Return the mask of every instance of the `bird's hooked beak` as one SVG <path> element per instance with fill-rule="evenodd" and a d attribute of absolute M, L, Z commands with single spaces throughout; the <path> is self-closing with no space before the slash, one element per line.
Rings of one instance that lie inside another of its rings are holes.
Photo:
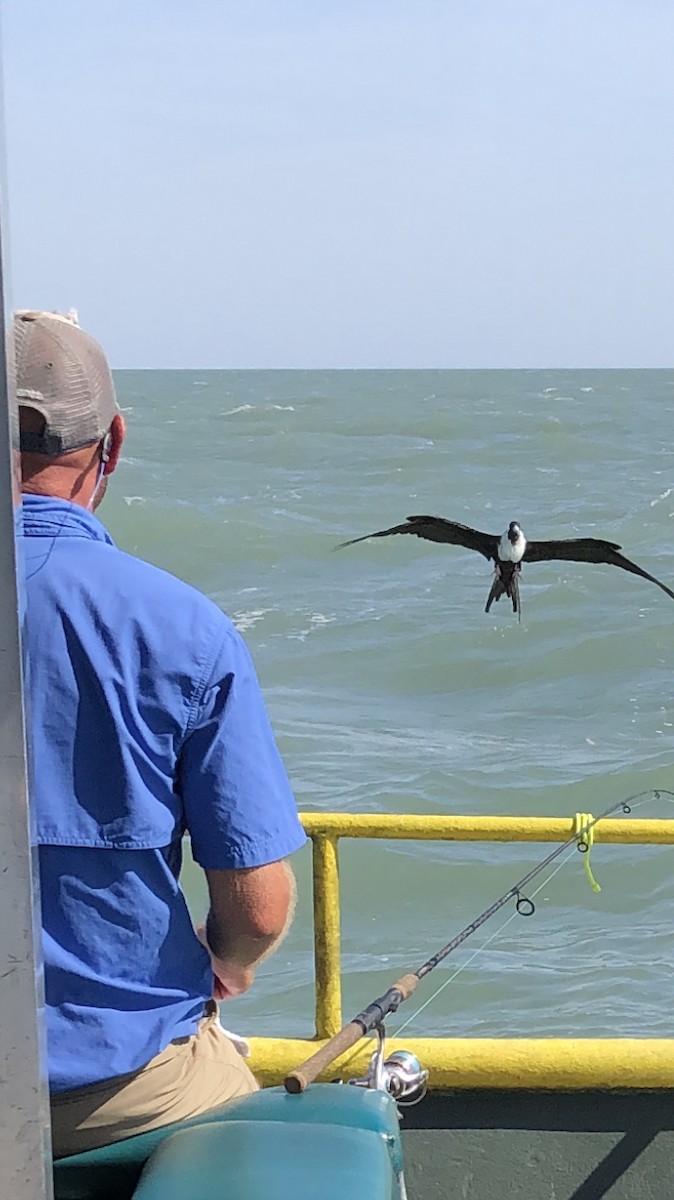
<path fill-rule="evenodd" d="M 514 521 L 510 523 L 507 536 L 511 543 L 515 543 L 521 535 L 521 528 L 517 522 Z"/>

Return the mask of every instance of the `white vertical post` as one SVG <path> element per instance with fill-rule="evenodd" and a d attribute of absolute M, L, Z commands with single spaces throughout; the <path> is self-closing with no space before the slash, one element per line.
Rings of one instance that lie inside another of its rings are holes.
<path fill-rule="evenodd" d="M 16 407 L 9 384 L 6 354 L 6 315 L 3 267 L 7 262 L 2 243 L 6 214 L 3 185 L 0 201 L 0 1195 L 12 1200 L 50 1200 L 52 1192 L 48 1099 L 44 1037 L 38 882 L 28 800 L 20 627 L 23 613 L 23 587 L 15 537 L 20 489 L 17 476 Z M 4 125 L 0 89 L 0 135 L 4 135 Z M 4 151 L 0 155 L 4 169 Z"/>

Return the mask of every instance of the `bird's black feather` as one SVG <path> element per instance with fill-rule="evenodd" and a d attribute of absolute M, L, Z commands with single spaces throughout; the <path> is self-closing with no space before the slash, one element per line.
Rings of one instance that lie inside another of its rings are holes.
<path fill-rule="evenodd" d="M 586 538 L 528 542 L 522 562 L 558 561 L 570 561 L 614 565 L 654 583 L 674 599 L 674 591 L 620 553 L 621 545 L 602 539 Z"/>
<path fill-rule="evenodd" d="M 429 515 L 415 515 L 407 518 L 406 523 L 360 537 L 340 544 L 337 548 L 341 548 L 376 537 L 382 537 L 398 534 L 411 534 L 433 542 L 453 544 L 477 551 L 489 560 L 496 561 L 499 541 L 499 536 L 476 530 L 456 522 Z"/>

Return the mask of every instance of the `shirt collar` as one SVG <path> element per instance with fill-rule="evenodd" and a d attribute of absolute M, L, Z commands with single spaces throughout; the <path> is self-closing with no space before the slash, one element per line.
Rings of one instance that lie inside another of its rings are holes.
<path fill-rule="evenodd" d="M 78 537 L 115 544 L 105 528 L 95 515 L 81 506 L 60 498 L 39 495 L 23 494 L 22 499 L 23 533 L 26 537 L 56 536 L 63 537 Z"/>

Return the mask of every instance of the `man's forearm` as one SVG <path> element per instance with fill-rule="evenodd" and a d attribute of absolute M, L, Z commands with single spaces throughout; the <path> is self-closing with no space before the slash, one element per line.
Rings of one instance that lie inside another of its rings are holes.
<path fill-rule="evenodd" d="M 296 900 L 296 887 L 294 875 L 289 865 L 284 862 L 279 864 L 282 871 L 286 894 L 276 908 L 286 915 L 282 920 L 276 911 L 270 916 L 266 909 L 271 906 L 263 906 L 246 896 L 243 888 L 238 903 L 228 904 L 226 912 L 217 912 L 212 905 L 206 921 L 206 934 L 209 947 L 214 958 L 226 966 L 244 969 L 250 968 L 254 969 L 277 949 L 287 934 L 293 919 Z"/>

